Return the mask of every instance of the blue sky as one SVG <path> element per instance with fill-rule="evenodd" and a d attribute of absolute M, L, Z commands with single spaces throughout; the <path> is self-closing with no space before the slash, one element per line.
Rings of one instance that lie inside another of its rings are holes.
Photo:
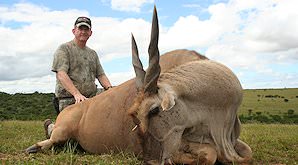
<path fill-rule="evenodd" d="M 288 0 L 279 1 L 273 0 L 251 0 L 247 1 L 241 0 L 173 0 L 169 1 L 163 0 L 88 0 L 84 1 L 74 0 L 11 0 L 9 1 L 0 1 L 0 91 L 11 93 L 21 92 L 25 93 L 37 91 L 42 92 L 54 92 L 55 80 L 55 74 L 50 71 L 54 52 L 60 44 L 73 39 L 71 31 L 76 18 L 83 15 L 91 18 L 93 25 L 93 34 L 87 44 L 96 51 L 105 70 L 113 85 L 117 85 L 135 76 L 131 64 L 130 34 L 134 33 L 144 65 L 147 65 L 147 49 L 149 42 L 150 26 L 153 7 L 156 3 L 160 25 L 160 39 L 159 46 L 161 53 L 176 49 L 190 49 L 195 50 L 211 59 L 222 63 L 234 71 L 245 89 L 252 88 L 289 88 L 298 87 L 298 12 L 296 8 L 298 1 Z"/>

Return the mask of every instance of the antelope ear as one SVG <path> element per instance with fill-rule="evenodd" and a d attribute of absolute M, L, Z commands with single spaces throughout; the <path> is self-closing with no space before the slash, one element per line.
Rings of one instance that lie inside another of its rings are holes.
<path fill-rule="evenodd" d="M 162 110 L 165 111 L 170 110 L 175 104 L 175 97 L 173 93 L 166 93 L 163 98 L 161 104 Z"/>

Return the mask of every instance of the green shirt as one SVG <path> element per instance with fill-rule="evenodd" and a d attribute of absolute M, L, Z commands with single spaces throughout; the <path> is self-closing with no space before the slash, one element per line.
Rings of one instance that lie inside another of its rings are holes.
<path fill-rule="evenodd" d="M 70 41 L 59 46 L 55 53 L 52 67 L 52 71 L 55 72 L 61 71 L 65 71 L 73 82 L 75 86 L 83 95 L 87 97 L 91 97 L 96 95 L 97 88 L 94 80 L 100 76 L 105 74 L 103 69 L 100 63 L 96 52 L 88 47 L 82 48 L 78 47 L 74 41 Z M 56 97 L 72 97 L 72 95 L 62 86 L 61 82 L 57 79 L 56 83 L 56 87 L 55 91 Z"/>

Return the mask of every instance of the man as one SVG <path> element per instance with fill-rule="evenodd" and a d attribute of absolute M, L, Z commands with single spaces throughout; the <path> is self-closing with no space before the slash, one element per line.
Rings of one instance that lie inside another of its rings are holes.
<path fill-rule="evenodd" d="M 78 17 L 75 22 L 72 31 L 74 35 L 74 39 L 70 41 L 59 46 L 55 53 L 53 62 L 52 71 L 56 73 L 56 77 L 55 102 L 56 102 L 55 106 L 57 113 L 61 112 L 64 108 L 72 104 L 81 102 L 97 94 L 97 88 L 95 82 L 96 77 L 106 91 L 107 90 L 112 87 L 111 83 L 105 74 L 103 69 L 100 63 L 96 52 L 90 48 L 86 46 L 87 41 L 92 34 L 91 27 L 91 20 L 87 17 Z M 52 131 L 53 125 L 50 119 L 46 119 L 44 125 L 45 130 L 47 139 L 49 138 Z"/>
<path fill-rule="evenodd" d="M 59 101 L 59 110 L 60 112 L 69 105 L 83 101 L 90 97 L 95 96 L 97 92 L 97 88 L 95 82 L 96 77 L 105 90 L 111 88 L 111 84 L 109 80 L 105 74 L 103 69 L 100 63 L 96 52 L 85 45 L 92 34 L 91 27 L 91 20 L 86 17 L 78 17 L 75 22 L 73 32 L 74 36 L 73 40 L 63 44 L 59 47 L 55 53 L 54 58 L 52 69 L 53 72 L 56 72 L 56 78 L 57 78 L 55 94 Z"/>

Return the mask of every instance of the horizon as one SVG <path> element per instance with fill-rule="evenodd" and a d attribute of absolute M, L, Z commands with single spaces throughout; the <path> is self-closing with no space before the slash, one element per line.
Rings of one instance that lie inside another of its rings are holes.
<path fill-rule="evenodd" d="M 43 94 L 53 94 L 56 92 L 39 92 L 37 91 L 25 93 L 18 93 L 20 92 L 16 93 L 8 93 L 1 91 L 0 92 L 0 93 L 11 94 L 9 95 L 22 94 L 32 94 L 36 93 Z M 279 90 L 294 89 L 298 89 L 298 87 L 295 88 L 295 87 L 291 88 L 267 88 L 253 89 L 242 89 L 245 90 Z"/>

